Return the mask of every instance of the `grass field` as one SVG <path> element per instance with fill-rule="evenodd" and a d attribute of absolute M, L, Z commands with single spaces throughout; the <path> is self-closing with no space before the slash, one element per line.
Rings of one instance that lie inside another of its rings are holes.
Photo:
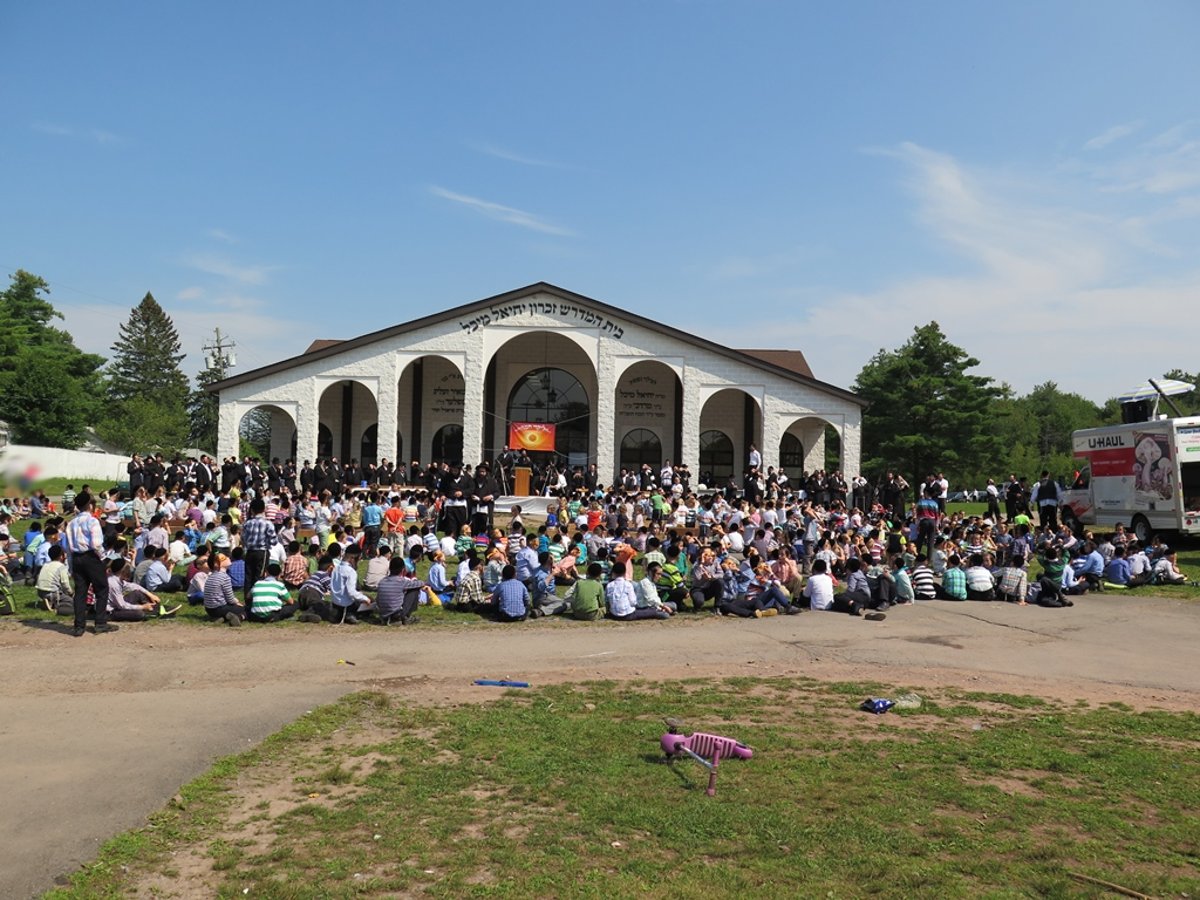
<path fill-rule="evenodd" d="M 1104 896 L 1094 878 L 1148 895 L 1186 897 L 1200 892 L 1200 767 L 1195 765 L 1200 716 L 1131 710 L 1118 705 L 1061 705 L 1030 697 L 941 691 L 915 710 L 876 716 L 856 710 L 865 696 L 896 696 L 903 686 L 746 679 L 713 682 L 597 683 L 508 692 L 488 704 L 416 708 L 383 693 L 359 694 L 305 716 L 248 753 L 221 760 L 140 829 L 116 837 L 52 899 L 193 894 L 225 897 L 326 898 L 421 894 L 437 897 L 506 896 L 637 897 Z M 666 764 L 657 745 L 663 715 L 682 716 L 691 727 L 734 736 L 756 749 L 754 759 L 722 762 L 715 798 L 706 797 L 707 772 L 690 760 Z"/>

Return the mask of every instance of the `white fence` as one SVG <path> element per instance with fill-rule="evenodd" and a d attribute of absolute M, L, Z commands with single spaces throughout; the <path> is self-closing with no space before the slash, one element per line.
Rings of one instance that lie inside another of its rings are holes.
<path fill-rule="evenodd" d="M 11 484 L 23 480 L 38 480 L 52 478 L 90 479 L 98 482 L 98 486 L 126 480 L 128 457 L 112 454 L 10 444 L 0 450 L 0 475 Z"/>

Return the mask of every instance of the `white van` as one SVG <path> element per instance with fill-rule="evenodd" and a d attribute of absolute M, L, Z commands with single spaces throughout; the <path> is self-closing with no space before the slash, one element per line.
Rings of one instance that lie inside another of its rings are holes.
<path fill-rule="evenodd" d="M 1124 522 L 1141 542 L 1148 543 L 1155 532 L 1168 531 L 1189 534 L 1200 534 L 1200 416 L 1168 418 L 1082 430 L 1073 433 L 1073 452 L 1080 470 L 1072 485 L 1060 499 L 1061 520 L 1075 529 L 1083 525 L 1111 526 Z"/>

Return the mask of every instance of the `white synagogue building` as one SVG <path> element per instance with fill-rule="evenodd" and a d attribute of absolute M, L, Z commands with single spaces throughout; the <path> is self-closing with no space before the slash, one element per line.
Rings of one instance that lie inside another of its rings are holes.
<path fill-rule="evenodd" d="M 731 474 L 742 477 L 751 443 L 761 451 L 764 466 L 783 467 L 791 476 L 823 467 L 827 427 L 840 436 L 840 467 L 848 480 L 859 473 L 863 401 L 850 391 L 816 379 L 798 350 L 732 349 L 689 333 L 684 324 L 657 321 L 545 283 L 538 283 L 350 339 L 315 341 L 303 354 L 233 376 L 209 387 L 220 396 L 218 456 L 238 456 L 240 424 L 254 409 L 270 412 L 272 457 L 301 460 L 332 456 L 366 462 L 419 460 L 475 463 L 495 457 L 505 446 L 510 422 L 555 422 L 557 462 L 584 466 L 596 462 L 601 482 L 611 482 L 621 468 L 684 462 L 696 477 L 709 475 L 720 485 Z"/>

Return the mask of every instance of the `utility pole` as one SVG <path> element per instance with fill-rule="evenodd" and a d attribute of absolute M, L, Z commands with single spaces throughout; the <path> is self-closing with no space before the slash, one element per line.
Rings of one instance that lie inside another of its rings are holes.
<path fill-rule="evenodd" d="M 219 371 L 222 378 L 226 370 L 236 365 L 236 359 L 232 352 L 237 345 L 232 339 L 224 337 L 218 326 L 214 331 L 214 340 L 210 343 L 206 343 L 201 347 L 206 353 L 206 369 Z"/>

